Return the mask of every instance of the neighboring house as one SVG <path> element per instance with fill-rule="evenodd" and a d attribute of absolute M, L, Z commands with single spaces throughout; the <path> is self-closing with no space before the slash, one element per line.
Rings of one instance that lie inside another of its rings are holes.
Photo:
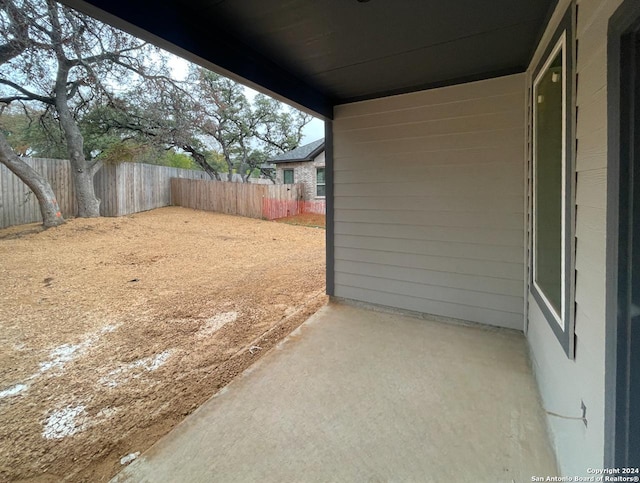
<path fill-rule="evenodd" d="M 304 184 L 304 199 L 308 201 L 315 200 L 324 200 L 326 195 L 325 160 L 325 145 L 324 138 L 322 138 L 270 159 L 268 162 L 276 165 L 276 182 L 279 184 L 287 184 L 300 183 Z"/>
<path fill-rule="evenodd" d="M 331 297 L 522 331 L 529 354 L 561 474 L 599 480 L 603 470 L 618 472 L 631 467 L 633 480 L 640 465 L 640 226 L 640 129 L 637 114 L 640 110 L 640 0 L 461 0 L 412 2 L 354 1 L 335 2 L 263 0 L 256 2 L 62 0 L 68 4 L 141 35 L 210 68 L 216 68 L 256 88 L 275 95 L 325 120 L 325 189 L 327 208 L 327 292 Z M 512 430 L 504 436 L 514 440 L 514 452 L 526 447 L 522 429 L 535 421 L 521 421 L 519 408 L 511 408 Z M 465 386 L 474 376 L 472 355 L 460 353 L 460 363 L 470 364 L 469 377 L 451 383 Z M 210 33 L 219 27 L 225 34 L 212 43 Z M 460 427 L 460 439 L 475 429 Z M 470 456 L 460 453 L 462 465 Z M 390 350 L 403 350 L 390 342 Z"/>

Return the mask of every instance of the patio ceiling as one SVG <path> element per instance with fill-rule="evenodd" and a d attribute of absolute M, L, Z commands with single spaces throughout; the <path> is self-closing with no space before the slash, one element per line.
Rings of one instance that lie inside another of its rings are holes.
<path fill-rule="evenodd" d="M 66 4 L 117 26 L 199 63 L 327 118 L 332 117 L 332 105 L 524 71 L 550 12 L 558 0 L 322 0 L 166 0 L 62 0 Z"/>

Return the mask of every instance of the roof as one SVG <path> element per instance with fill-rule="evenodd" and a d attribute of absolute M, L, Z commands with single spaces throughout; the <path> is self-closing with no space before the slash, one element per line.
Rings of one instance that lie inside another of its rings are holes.
<path fill-rule="evenodd" d="M 525 71 L 557 0 L 397 0 L 190 0 L 61 0 L 66 4 L 130 32 L 190 60 L 326 119 L 333 118 L 333 107 L 344 103 L 493 77 Z"/>
<path fill-rule="evenodd" d="M 313 161 L 320 153 L 324 151 L 325 145 L 324 137 L 320 139 L 299 147 L 291 151 L 282 154 L 268 160 L 267 162 L 277 164 L 281 163 Z"/>

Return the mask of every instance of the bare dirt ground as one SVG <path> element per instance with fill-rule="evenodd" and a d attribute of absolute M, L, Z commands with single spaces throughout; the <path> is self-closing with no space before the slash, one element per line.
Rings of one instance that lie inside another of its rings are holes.
<path fill-rule="evenodd" d="M 121 458 L 145 450 L 218 390 L 266 352 L 326 302 L 324 294 L 324 230 L 177 208 L 165 208 L 122 218 L 76 219 L 61 227 L 43 231 L 33 225 L 0 230 L 0 481 L 106 481 L 121 468 Z"/>
<path fill-rule="evenodd" d="M 321 214 L 305 213 L 293 216 L 274 220 L 278 222 L 295 225 L 306 226 L 321 228 L 326 228 L 326 222 L 325 215 Z"/>

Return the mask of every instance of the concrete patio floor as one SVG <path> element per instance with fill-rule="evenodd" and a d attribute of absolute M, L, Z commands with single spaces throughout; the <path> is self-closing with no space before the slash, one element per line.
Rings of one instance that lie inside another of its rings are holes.
<path fill-rule="evenodd" d="M 532 476 L 556 475 L 555 459 L 548 442 L 543 414 L 529 365 L 523 335 L 513 331 L 456 325 L 378 312 L 336 303 L 324 307 L 291 336 L 205 404 L 112 480 L 119 482 L 344 482 L 529 482 Z"/>

